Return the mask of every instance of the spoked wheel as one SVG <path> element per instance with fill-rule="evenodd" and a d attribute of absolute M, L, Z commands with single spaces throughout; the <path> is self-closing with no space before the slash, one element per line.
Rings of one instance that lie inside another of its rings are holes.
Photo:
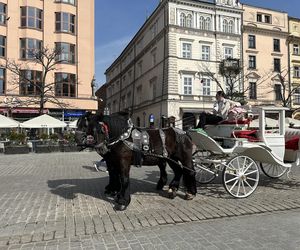
<path fill-rule="evenodd" d="M 261 167 L 263 173 L 267 176 L 274 179 L 279 178 L 285 174 L 288 170 L 289 169 L 285 167 L 280 165 L 275 165 L 264 163 L 260 163 L 260 167 Z"/>
<path fill-rule="evenodd" d="M 211 154 L 207 151 L 199 150 L 195 152 L 194 151 L 193 158 L 194 166 L 196 173 L 195 177 L 197 182 L 201 184 L 207 184 L 214 180 L 216 178 L 216 174 L 214 166 L 214 164 L 212 164 L 204 163 L 202 159 L 207 157 Z"/>
<path fill-rule="evenodd" d="M 246 156 L 236 156 L 229 161 L 224 168 L 223 173 L 223 183 L 224 187 L 229 194 L 237 198 L 243 198 L 247 197 L 253 193 L 258 186 L 259 178 L 259 169 L 255 161 L 250 158 Z"/>

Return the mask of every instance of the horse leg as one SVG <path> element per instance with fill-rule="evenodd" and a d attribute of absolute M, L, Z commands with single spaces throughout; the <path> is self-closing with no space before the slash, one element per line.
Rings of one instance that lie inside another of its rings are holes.
<path fill-rule="evenodd" d="M 106 160 L 107 168 L 109 175 L 109 183 L 105 188 L 105 194 L 111 196 L 115 196 L 120 190 L 120 181 L 118 172 L 116 168 L 113 164 L 109 159 L 104 159 Z"/>
<path fill-rule="evenodd" d="M 185 199 L 188 200 L 192 200 L 196 195 L 197 191 L 195 175 L 195 171 L 193 163 L 191 159 L 190 160 L 188 156 L 181 161 L 183 165 L 183 183 L 186 188 L 186 192 Z"/>
<path fill-rule="evenodd" d="M 119 179 L 120 177 L 120 183 L 121 187 L 116 200 L 117 205 L 115 207 L 116 210 L 121 211 L 125 210 L 130 203 L 131 199 L 130 194 L 130 181 L 129 177 L 130 167 L 130 162 L 126 163 L 122 163 L 121 161 L 120 166 L 120 174 Z"/>
<path fill-rule="evenodd" d="M 175 198 L 177 190 L 179 189 L 180 181 L 182 174 L 182 169 L 180 165 L 175 163 L 176 162 L 171 162 L 169 161 L 168 163 L 171 168 L 172 169 L 174 173 L 174 177 L 170 184 L 169 185 L 168 195 L 171 199 Z"/>
<path fill-rule="evenodd" d="M 167 177 L 166 166 L 166 162 L 164 161 L 160 161 L 158 165 L 158 166 L 160 170 L 160 178 L 157 184 L 156 189 L 158 190 L 162 190 L 165 185 L 167 182 Z"/>

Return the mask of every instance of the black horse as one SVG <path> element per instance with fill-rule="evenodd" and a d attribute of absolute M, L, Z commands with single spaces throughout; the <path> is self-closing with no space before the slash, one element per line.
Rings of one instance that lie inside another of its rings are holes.
<path fill-rule="evenodd" d="M 186 188 L 186 199 L 192 199 L 196 194 L 196 188 L 195 173 L 192 161 L 192 142 L 190 137 L 184 132 L 180 130 L 172 128 L 167 128 L 162 130 L 154 129 L 145 129 L 149 137 L 149 150 L 146 152 L 139 152 L 136 155 L 136 150 L 131 146 L 133 141 L 131 135 L 133 130 L 133 126 L 127 113 L 118 113 L 108 116 L 87 113 L 78 120 L 76 134 L 76 140 L 79 145 L 94 145 L 95 149 L 106 161 L 109 173 L 109 183 L 104 190 L 108 194 L 117 193 L 116 201 L 117 203 L 116 209 L 123 210 L 130 204 L 130 192 L 129 188 L 130 184 L 129 178 L 130 166 L 135 164 L 137 155 L 141 155 L 143 160 L 141 165 L 158 165 L 160 170 L 160 178 L 157 184 L 157 189 L 161 190 L 167 182 L 166 162 L 174 172 L 174 177 L 170 184 L 168 193 L 170 198 L 174 198 L 179 187 L 181 176 L 183 176 L 184 184 Z M 162 140 L 162 132 L 164 138 Z"/>

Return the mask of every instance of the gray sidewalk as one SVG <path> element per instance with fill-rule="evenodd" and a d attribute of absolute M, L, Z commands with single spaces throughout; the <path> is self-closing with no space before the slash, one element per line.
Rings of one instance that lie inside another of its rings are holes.
<path fill-rule="evenodd" d="M 0 246 L 4 247 L 21 244 L 34 244 L 38 242 L 50 242 L 59 240 L 70 244 L 70 239 L 81 239 L 85 237 L 89 238 L 113 232 L 127 232 L 135 230 L 149 229 L 156 226 L 219 218 L 223 218 L 277 211 L 287 211 L 293 209 L 300 208 L 300 174 L 298 168 L 290 179 L 271 180 L 266 178 L 262 178 L 260 185 L 254 194 L 250 198 L 237 200 L 230 197 L 220 183 L 199 187 L 197 198 L 192 201 L 185 201 L 182 194 L 172 200 L 167 199 L 164 192 L 158 193 L 155 189 L 159 174 L 158 167 L 131 168 L 131 185 L 132 201 L 126 212 L 116 212 L 113 208 L 113 201 L 106 199 L 103 192 L 108 180 L 107 172 L 95 172 L 92 166 L 92 162 L 100 158 L 94 153 L 56 153 L 58 154 L 0 156 Z"/>

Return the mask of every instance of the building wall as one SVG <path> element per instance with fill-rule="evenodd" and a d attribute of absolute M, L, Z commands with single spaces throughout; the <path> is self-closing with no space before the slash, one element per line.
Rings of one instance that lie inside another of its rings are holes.
<path fill-rule="evenodd" d="M 300 90 L 296 89 L 300 86 L 300 31 L 300 19 L 294 18 L 289 18 L 289 43 L 290 65 L 290 74 L 291 86 L 291 90 L 294 90 L 294 92 L 292 100 L 292 108 L 299 109 L 300 107 Z"/>
<path fill-rule="evenodd" d="M 156 117 L 155 126 L 161 126 L 160 118 L 163 116 L 168 117 L 174 116 L 179 121 L 178 126 L 182 126 L 182 116 L 187 112 L 199 113 L 212 107 L 215 94 L 218 89 L 216 83 L 211 81 L 209 96 L 203 96 L 202 79 L 206 77 L 206 71 L 207 67 L 214 73 L 220 82 L 224 85 L 224 79 L 218 75 L 219 62 L 224 58 L 224 47 L 230 47 L 233 51 L 233 58 L 241 58 L 241 6 L 234 3 L 230 6 L 221 4 L 206 3 L 197 1 L 181 1 L 165 0 L 160 3 L 158 7 L 137 33 L 115 62 L 106 71 L 108 90 L 108 107 L 114 112 L 128 108 L 133 112 L 133 120 L 137 121 L 139 117 L 141 126 L 149 126 L 148 118 L 151 113 Z M 130 92 L 134 101 L 133 105 L 116 105 L 124 94 Z M 128 70 L 134 72 L 132 82 L 127 84 L 126 89 L 119 91 L 124 75 L 128 74 Z M 184 94 L 183 80 L 185 76 L 192 77 L 192 93 Z M 199 21 L 201 16 L 210 18 L 212 27 L 208 30 L 202 29 Z M 182 26 L 180 20 L 181 14 L 191 15 L 191 27 Z M 223 19 L 232 20 L 233 24 L 233 32 L 223 32 Z M 192 53 L 190 58 L 183 58 L 183 43 L 191 44 Z M 202 60 L 202 45 L 210 46 L 210 59 L 206 61 Z M 153 36 L 153 25 L 157 25 L 157 34 Z M 156 51 L 156 65 L 152 59 L 153 51 Z M 124 67 L 122 61 L 127 61 L 128 65 Z"/>
<path fill-rule="evenodd" d="M 58 98 L 68 105 L 68 109 L 81 110 L 97 110 L 97 103 L 92 97 L 92 89 L 91 84 L 94 74 L 94 0 L 80 1 L 76 1 L 78 6 L 46 0 L 33 0 L 11 1 L 5 0 L 0 2 L 7 3 L 7 17 L 9 17 L 6 26 L 0 26 L 0 35 L 6 36 L 6 57 L 24 65 L 22 67 L 34 70 L 42 70 L 40 68 L 29 61 L 20 60 L 20 38 L 33 38 L 43 41 L 43 46 L 51 49 L 55 49 L 55 42 L 64 42 L 76 45 L 76 53 L 75 64 L 61 64 L 57 65 L 55 72 L 71 73 L 76 75 L 78 80 L 77 94 L 76 98 Z M 21 17 L 20 10 L 21 6 L 29 6 L 38 8 L 43 10 L 43 26 L 42 30 L 20 27 Z M 55 12 L 65 12 L 73 14 L 76 16 L 75 34 L 60 32 L 55 32 Z M 0 107 L 5 107 L 3 101 L 5 97 L 15 95 L 21 100 L 26 97 L 19 97 L 19 89 L 11 87 L 16 80 L 15 75 L 8 71 L 6 73 L 6 83 L 7 89 L 5 95 L 0 95 Z M 46 109 L 61 109 L 50 103 L 46 103 Z M 54 82 L 54 71 L 48 77 L 47 82 Z M 0 61 L 2 65 L 6 61 L 2 58 Z M 35 105 L 30 108 L 37 108 Z M 17 107 L 22 109 L 22 106 Z"/>
<path fill-rule="evenodd" d="M 245 88 L 247 90 L 247 97 L 250 98 L 249 82 L 256 82 L 257 94 L 256 99 L 249 99 L 249 103 L 254 104 L 281 104 L 281 101 L 276 101 L 275 88 L 276 84 L 281 85 L 280 83 L 279 72 L 274 72 L 274 59 L 280 59 L 281 65 L 281 75 L 285 77 L 285 84 L 288 90 L 289 78 L 288 74 L 289 70 L 288 59 L 288 47 L 287 43 L 288 33 L 288 17 L 287 13 L 247 5 L 243 5 L 244 12 L 243 21 L 243 42 L 244 62 Z M 253 70 L 249 65 L 249 60 L 250 56 L 256 57 L 256 66 Z M 249 36 L 255 36 L 255 41 L 256 45 L 255 48 L 250 48 L 249 41 Z M 280 51 L 274 51 L 274 39 L 278 39 L 280 42 Z M 270 22 L 266 24 L 265 16 L 270 16 Z M 258 21 L 258 15 L 261 15 L 261 21 Z"/>

